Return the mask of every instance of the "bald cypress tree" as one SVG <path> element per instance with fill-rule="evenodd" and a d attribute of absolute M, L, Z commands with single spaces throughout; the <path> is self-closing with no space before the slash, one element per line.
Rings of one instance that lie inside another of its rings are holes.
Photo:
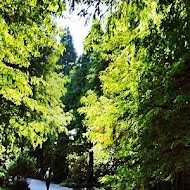
<path fill-rule="evenodd" d="M 65 50 L 62 55 L 61 55 L 59 60 L 58 63 L 58 64 L 62 66 L 61 67 L 60 72 L 66 74 L 64 75 L 68 75 L 70 70 L 71 70 L 75 63 L 77 56 L 77 54 L 74 47 L 73 42 L 72 36 L 71 36 L 69 28 L 66 28 L 65 31 L 65 33 L 61 39 L 61 43 L 64 45 L 65 49 Z"/>

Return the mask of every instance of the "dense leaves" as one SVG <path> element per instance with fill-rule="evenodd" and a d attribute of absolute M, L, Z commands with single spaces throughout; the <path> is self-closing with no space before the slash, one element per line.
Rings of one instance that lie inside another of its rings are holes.
<path fill-rule="evenodd" d="M 61 43 L 66 44 L 66 51 L 61 57 L 58 63 L 63 65 L 62 72 L 64 73 L 68 73 L 69 82 L 66 85 L 67 91 L 65 95 L 62 100 L 65 106 L 66 111 L 72 110 L 73 116 L 71 123 L 67 126 L 70 134 L 70 138 L 64 134 L 60 134 L 56 146 L 52 146 L 52 147 L 47 144 L 43 147 L 47 148 L 44 153 L 46 156 L 45 160 L 49 160 L 48 159 L 50 155 L 53 159 L 51 159 L 52 164 L 55 172 L 56 169 L 56 180 L 60 182 L 60 180 L 64 180 L 68 177 L 67 183 L 71 182 L 78 183 L 79 179 L 82 180 L 81 183 L 85 183 L 90 180 L 89 174 L 86 170 L 89 161 L 88 156 L 83 157 L 84 154 L 89 156 L 89 150 L 91 146 L 90 142 L 83 135 L 86 131 L 86 127 L 82 125 L 82 120 L 84 117 L 79 114 L 77 110 L 81 105 L 80 100 L 90 88 L 91 89 L 95 90 L 98 94 L 101 93 L 100 87 L 99 72 L 104 69 L 107 65 L 105 61 L 101 59 L 100 52 L 90 49 L 82 55 L 75 61 L 74 60 L 75 56 L 73 56 L 75 52 L 72 45 L 72 39 L 68 30 L 68 32 L 62 39 Z M 83 169 L 85 174 L 89 178 L 83 178 Z M 83 163 L 84 159 L 86 164 L 79 165 L 79 163 Z M 100 29 L 100 25 L 94 26 Z M 48 155 L 48 146 L 50 150 Z M 93 34 L 89 34 L 89 37 Z"/>
<path fill-rule="evenodd" d="M 7 164 L 7 176 L 12 176 L 13 178 L 18 177 L 16 178 L 23 177 L 27 177 L 33 173 L 35 168 L 36 163 L 36 159 L 34 157 L 30 157 L 26 152 L 22 152 L 14 159 L 8 163 Z"/>
<path fill-rule="evenodd" d="M 86 115 L 84 122 L 88 129 L 86 135 L 94 144 L 94 149 L 98 162 L 108 161 L 113 157 L 121 163 L 114 175 L 102 178 L 102 182 L 108 182 L 112 184 L 112 188 L 129 188 L 133 189 L 149 183 L 152 184 L 163 181 L 172 181 L 182 171 L 189 170 L 189 152 L 186 148 L 189 141 L 189 120 L 188 116 L 189 110 L 189 42 L 190 38 L 189 33 L 189 5 L 183 1 L 140 1 L 131 1 L 121 2 L 107 20 L 107 26 L 100 42 L 92 44 L 97 50 L 101 50 L 103 58 L 112 62 L 100 76 L 102 84 L 103 95 L 101 97 L 92 91 L 88 91 L 87 96 L 82 98 L 82 102 L 86 105 L 78 110 Z"/>
<path fill-rule="evenodd" d="M 1 104 L 0 117 L 0 153 L 6 151 L 6 155 L 8 155 L 10 151 L 17 151 L 17 147 L 25 145 L 25 142 L 29 142 L 34 146 L 40 144 L 47 139 L 47 134 L 57 134 L 57 132 L 65 130 L 65 126 L 69 120 L 69 114 L 64 113 L 63 108 L 64 108 L 60 100 L 65 92 L 65 90 L 63 86 L 66 81 L 63 75 L 55 73 L 56 67 L 56 62 L 60 53 L 64 50 L 57 42 L 55 36 L 58 35 L 58 30 L 55 25 L 52 15 L 60 15 L 64 9 L 64 5 L 60 0 L 44 1 L 33 0 L 31 1 L 23 1 L 17 0 L 11 1 L 7 0 L 5 1 L 0 1 L 0 23 L 0 34 L 1 38 L 0 43 L 0 100 Z"/>
<path fill-rule="evenodd" d="M 18 0 L 12 1 L 0 1 L 0 36 L 0 103 L 0 153 L 4 152 L 8 155 L 12 151 L 17 151 L 19 147 L 24 147 L 29 144 L 36 146 L 40 144 L 49 137 L 49 141 L 44 146 L 42 153 L 47 155 L 48 159 L 46 164 L 54 165 L 57 170 L 56 174 L 60 172 L 54 161 L 58 158 L 60 169 L 66 167 L 65 172 L 70 169 L 71 177 L 83 182 L 88 175 L 87 153 L 91 147 L 94 152 L 96 171 L 99 171 L 100 180 L 104 185 L 106 189 L 146 189 L 157 184 L 169 182 L 172 190 L 171 184 L 176 184 L 175 188 L 182 190 L 183 186 L 182 175 L 190 169 L 190 155 L 189 148 L 190 140 L 189 115 L 190 109 L 189 105 L 190 97 L 189 84 L 190 32 L 190 5 L 188 0 L 142 0 L 114 1 L 110 0 L 85 1 L 72 1 L 72 8 L 75 2 L 82 2 L 88 5 L 95 5 L 94 16 L 101 14 L 100 6 L 104 3 L 110 11 L 102 22 L 94 20 L 93 26 L 85 42 L 86 51 L 76 62 L 76 55 L 69 32 L 63 37 L 61 43 L 57 44 L 56 37 L 58 31 L 53 21 L 52 16 L 60 15 L 64 9 L 64 5 L 60 0 L 44 1 L 35 0 L 22 2 Z M 70 139 L 64 134 L 60 135 L 57 142 L 57 132 L 65 131 L 65 127 L 71 118 L 69 111 L 73 111 L 73 119 L 68 128 L 75 131 L 74 139 Z M 66 51 L 60 59 L 58 63 L 62 65 L 61 69 L 56 64 L 59 54 L 63 51 L 62 44 L 66 45 Z M 68 81 L 67 92 L 63 85 Z M 63 180 L 62 175 L 57 175 L 58 180 Z M 81 14 L 87 14 L 88 10 L 82 10 Z M 78 159 L 78 164 L 82 162 L 83 166 L 74 164 Z M 65 78 L 60 72 L 68 74 Z M 67 112 L 63 112 L 64 104 Z M 80 177 L 79 175 L 82 170 L 84 171 Z"/>
<path fill-rule="evenodd" d="M 63 74 L 68 75 L 69 73 L 69 72 L 75 64 L 76 58 L 77 58 L 77 54 L 73 45 L 73 40 L 68 27 L 67 29 L 66 27 L 65 32 L 64 36 L 61 39 L 61 43 L 64 45 L 65 49 L 65 50 L 62 55 L 61 55 L 59 60 L 58 63 L 62 68 L 61 67 L 60 72 L 65 73 Z"/>

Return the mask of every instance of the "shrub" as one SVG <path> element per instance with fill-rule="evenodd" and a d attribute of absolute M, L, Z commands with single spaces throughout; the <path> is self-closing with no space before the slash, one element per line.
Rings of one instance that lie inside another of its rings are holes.
<path fill-rule="evenodd" d="M 27 190 L 29 189 L 29 185 L 27 181 L 26 182 L 26 177 L 30 177 L 28 176 L 33 173 L 35 168 L 36 163 L 36 159 L 32 157 L 29 156 L 28 153 L 24 152 L 22 152 L 13 160 L 8 162 L 7 165 L 7 179 L 12 179 L 8 181 L 8 182 L 12 190 Z"/>
<path fill-rule="evenodd" d="M 30 190 L 28 182 L 24 179 L 25 180 L 21 179 L 23 180 L 18 179 L 20 180 L 16 180 L 13 184 L 12 186 L 11 184 L 11 189 L 16 190 Z"/>
<path fill-rule="evenodd" d="M 69 175 L 73 182 L 81 184 L 79 183 L 85 183 L 87 181 L 88 177 L 89 165 L 87 160 L 87 156 L 85 155 L 80 156 L 76 155 L 69 155 L 67 158 L 67 159 L 69 163 Z"/>
<path fill-rule="evenodd" d="M 10 176 L 17 176 L 18 178 L 21 177 L 25 178 L 29 176 L 34 171 L 36 163 L 36 159 L 34 157 L 30 157 L 27 152 L 23 152 L 21 153 L 13 160 L 8 163 L 7 168 L 7 175 Z"/>

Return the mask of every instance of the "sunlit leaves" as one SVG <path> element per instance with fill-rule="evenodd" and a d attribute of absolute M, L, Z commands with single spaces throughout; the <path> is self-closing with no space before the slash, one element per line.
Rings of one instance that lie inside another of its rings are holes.
<path fill-rule="evenodd" d="M 65 4 L 61 1 L 57 0 L 49 1 L 37 1 L 35 0 L 22 2 L 17 0 L 11 1 L 7 0 L 5 1 L 0 1 L 0 50 L 0 108 L 1 106 L 0 116 L 1 124 L 0 122 L 1 131 L 0 142 L 2 146 L 1 150 L 7 149 L 7 152 L 17 152 L 20 146 L 24 146 L 26 141 L 30 143 L 34 146 L 41 145 L 43 141 L 47 139 L 48 134 L 55 135 L 61 131 L 66 131 L 65 127 L 71 119 L 71 114 L 63 111 L 64 107 L 60 99 L 64 94 L 66 90 L 64 86 L 67 80 L 60 74 L 56 74 L 56 63 L 60 55 L 63 51 L 63 45 L 57 43 L 56 36 L 63 31 L 57 28 L 52 16 L 59 15 L 65 10 Z"/>
<path fill-rule="evenodd" d="M 127 161 L 123 163 L 123 167 L 118 167 L 116 175 L 103 177 L 102 180 L 109 188 L 111 183 L 112 188 L 118 187 L 131 188 L 131 189 L 139 187 L 148 181 L 153 185 L 158 182 L 164 180 L 172 180 L 178 172 L 190 167 L 187 163 L 189 153 L 182 148 L 186 143 L 186 136 L 190 131 L 188 127 L 190 122 L 188 118 L 189 108 L 189 51 L 186 40 L 190 38 L 186 22 L 189 23 L 188 6 L 184 1 L 172 1 L 171 3 L 156 1 L 129 1 L 120 3 L 118 6 L 108 18 L 106 27 L 100 39 L 92 45 L 88 44 L 99 52 L 103 58 L 110 61 L 109 65 L 106 70 L 100 73 L 100 79 L 102 83 L 103 96 L 99 96 L 90 90 L 85 97 L 81 99 L 85 106 L 78 110 L 85 115 L 84 123 L 88 129 L 86 135 L 94 144 L 94 148 L 97 157 L 101 158 L 101 152 L 105 152 L 113 151 L 110 157 L 114 155 L 118 162 L 121 158 Z M 94 27 L 91 32 L 94 35 L 86 42 L 93 42 L 95 34 Z M 119 184 L 119 178 L 122 178 L 123 183 Z M 172 166 L 175 162 L 176 167 Z M 105 159 L 109 160 L 109 156 Z"/>

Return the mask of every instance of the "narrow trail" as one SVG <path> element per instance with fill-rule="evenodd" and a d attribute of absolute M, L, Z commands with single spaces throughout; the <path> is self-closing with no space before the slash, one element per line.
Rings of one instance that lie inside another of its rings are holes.
<path fill-rule="evenodd" d="M 31 190 L 46 190 L 46 187 L 45 182 L 40 180 L 28 178 L 28 180 L 29 186 Z M 71 188 L 64 187 L 54 184 L 51 183 L 50 186 L 49 190 L 73 190 L 75 189 Z"/>

